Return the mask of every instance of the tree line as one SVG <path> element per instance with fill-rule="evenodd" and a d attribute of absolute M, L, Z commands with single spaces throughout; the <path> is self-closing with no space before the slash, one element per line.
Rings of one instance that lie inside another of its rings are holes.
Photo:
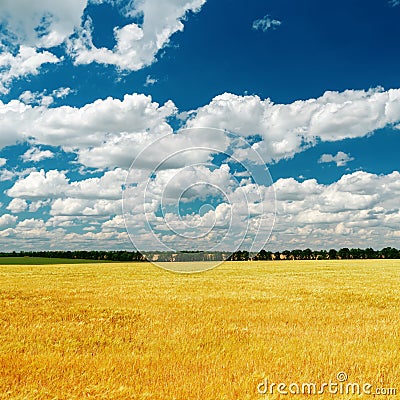
<path fill-rule="evenodd" d="M 90 251 L 80 250 L 75 251 L 40 251 L 0 252 L 0 257 L 35 257 L 50 258 L 73 259 L 101 261 L 137 261 L 135 262 L 146 261 L 143 255 L 137 251 L 127 251 L 123 250 L 117 251 L 98 251 L 94 250 Z"/>
<path fill-rule="evenodd" d="M 293 250 L 275 251 L 277 252 L 262 250 L 256 254 L 251 254 L 247 251 L 243 250 L 239 250 L 234 252 L 212 252 L 190 251 L 183 251 L 176 254 L 164 252 L 147 254 L 147 256 L 137 251 L 116 250 L 112 251 L 99 251 L 95 250 L 87 251 L 83 250 L 71 251 L 40 251 L 0 252 L 0 257 L 33 257 L 75 259 L 80 259 L 98 261 L 133 261 L 137 262 L 154 261 L 199 261 L 222 260 L 237 261 L 260 260 L 321 260 L 344 259 L 400 259 L 400 250 L 392 247 L 386 247 L 381 250 L 353 248 L 350 249 L 345 247 L 338 250 L 334 249 L 326 250 L 297 249 Z"/>
<path fill-rule="evenodd" d="M 371 248 L 362 249 L 360 248 L 348 248 L 346 247 L 339 250 L 334 249 L 314 251 L 308 248 L 303 250 L 299 249 L 291 250 L 285 250 L 281 252 L 274 252 L 262 250 L 254 257 L 251 259 L 260 260 L 317 260 L 352 259 L 396 259 L 400 258 L 400 250 L 390 247 L 386 247 L 381 250 L 375 250 Z M 243 252 L 235 252 L 233 256 L 237 253 L 243 258 Z"/>

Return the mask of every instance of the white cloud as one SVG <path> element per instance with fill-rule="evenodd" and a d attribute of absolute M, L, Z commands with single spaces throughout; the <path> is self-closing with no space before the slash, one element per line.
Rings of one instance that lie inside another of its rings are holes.
<path fill-rule="evenodd" d="M 21 241 L 25 247 L 27 241 L 32 240 L 35 244 L 39 243 L 48 244 L 52 238 L 55 242 L 60 241 L 60 232 L 55 231 L 51 232 L 46 229 L 45 222 L 41 219 L 30 218 L 20 221 L 14 229 L 10 229 L 5 232 L 5 235 L 9 241 L 9 237 L 15 238 L 15 242 L 20 244 L 19 248 L 21 248 Z M 61 232 L 64 234 L 66 232 Z"/>
<path fill-rule="evenodd" d="M 53 216 L 46 221 L 46 227 L 51 228 L 56 228 L 60 227 L 65 228 L 71 228 L 69 227 L 77 226 L 78 224 L 76 220 L 77 217 L 73 218 L 69 216 Z M 84 223 L 87 221 L 84 221 L 80 220 L 80 223 Z"/>
<path fill-rule="evenodd" d="M 28 90 L 23 92 L 19 97 L 19 100 L 25 104 L 33 105 L 37 105 L 47 107 L 53 104 L 55 99 L 61 99 L 66 97 L 74 91 L 70 88 L 61 87 L 61 88 L 53 90 L 49 95 L 46 89 L 44 92 L 32 92 Z"/>
<path fill-rule="evenodd" d="M 265 32 L 270 29 L 275 29 L 281 25 L 283 23 L 280 21 L 272 18 L 268 15 L 267 15 L 262 18 L 254 21 L 252 27 L 255 30 L 261 30 Z"/>
<path fill-rule="evenodd" d="M 21 157 L 24 162 L 39 162 L 45 159 L 52 158 L 54 157 L 54 153 L 49 150 L 40 150 L 39 148 L 33 147 L 25 152 Z"/>
<path fill-rule="evenodd" d="M 135 246 L 147 250 L 151 249 L 192 248 L 207 250 L 232 248 L 239 245 L 245 240 L 250 240 L 250 248 L 254 241 L 254 247 L 262 246 L 269 234 L 273 221 L 273 211 L 270 206 L 273 202 L 273 193 L 267 188 L 250 183 L 243 183 L 242 179 L 236 179 L 228 164 L 223 164 L 218 167 L 210 167 L 209 162 L 198 163 L 192 162 L 191 166 L 147 171 L 149 175 L 137 176 L 134 169 L 127 181 L 127 188 L 124 192 L 123 203 L 128 230 L 133 238 Z M 201 212 L 198 206 L 198 201 L 210 202 Z M 258 235 L 259 227 L 264 234 Z"/>
<path fill-rule="evenodd" d="M 375 248 L 396 244 L 400 215 L 398 200 L 400 193 L 400 173 L 396 171 L 387 175 L 378 175 L 360 171 L 344 176 L 336 182 L 328 185 L 320 184 L 315 179 L 299 182 L 292 178 L 278 180 L 274 185 L 277 202 L 277 222 L 274 229 L 274 239 L 267 247 L 282 250 L 286 248 L 307 247 L 316 248 L 337 247 L 369 247 L 372 243 Z M 160 178 L 158 189 L 150 187 L 146 212 L 139 206 L 143 199 L 143 188 L 139 187 L 132 189 L 142 193 L 141 197 L 130 196 L 128 206 L 131 211 L 126 220 L 128 229 L 134 233 L 135 243 L 144 249 L 150 243 L 156 243 L 160 249 L 164 245 L 174 247 L 187 245 L 191 248 L 204 245 L 208 241 L 215 243 L 222 238 L 225 229 L 230 223 L 231 229 L 224 241 L 225 248 L 232 248 L 245 230 L 252 234 L 261 226 L 264 237 L 268 236 L 268 226 L 272 224 L 271 195 L 266 194 L 270 188 L 249 184 L 239 187 L 232 186 L 223 180 L 217 183 L 229 194 L 229 202 L 223 202 L 203 215 L 196 213 L 178 216 L 175 212 L 167 212 L 162 218 L 154 211 L 158 210 L 160 194 L 167 190 L 169 180 Z M 118 216 L 103 224 L 103 230 L 123 229 L 123 220 Z M 256 191 L 263 192 L 264 205 L 257 201 Z M 166 224 L 179 235 L 171 235 L 166 228 Z M 172 195 L 166 199 L 165 204 L 174 204 Z M 149 230 L 144 229 L 147 222 L 153 227 L 154 234 Z M 179 190 L 172 190 L 173 195 L 178 198 Z M 205 234 L 200 239 L 190 239 L 201 234 Z M 156 178 L 151 184 L 158 182 Z M 172 174 L 171 170 L 164 173 Z"/>
<path fill-rule="evenodd" d="M 15 178 L 19 177 L 23 177 L 30 174 L 32 172 L 37 170 L 34 168 L 29 168 L 22 171 L 17 171 L 14 169 L 10 171 L 11 170 L 5 170 L 7 169 L 0 170 L 0 182 L 3 181 L 9 181 L 14 179 Z"/>
<path fill-rule="evenodd" d="M 131 163 L 135 155 L 142 147 L 163 134 L 169 133 L 173 130 L 165 120 L 176 112 L 174 104 L 170 101 L 161 106 L 157 103 L 153 102 L 150 96 L 134 94 L 125 96 L 122 100 L 110 98 L 95 101 L 80 108 L 65 106 L 52 108 L 31 106 L 15 100 L 5 104 L 0 101 L 0 116 L 2 122 L 0 126 L 0 147 L 6 146 L 30 139 L 38 143 L 64 147 L 68 151 L 76 151 L 87 166 L 102 167 Z"/>
<path fill-rule="evenodd" d="M 297 181 L 293 178 L 288 178 L 284 179 L 281 179 L 274 183 L 274 186 L 277 200 L 284 201 L 301 201 L 312 195 L 319 195 L 322 191 L 322 189 L 315 179 L 307 180 L 301 183 Z"/>
<path fill-rule="evenodd" d="M 67 97 L 68 96 L 75 91 L 68 87 L 60 87 L 60 88 L 53 90 L 52 95 L 53 96 L 58 99 Z"/>
<path fill-rule="evenodd" d="M 29 205 L 28 211 L 32 213 L 36 212 L 43 207 L 49 204 L 51 200 L 49 199 L 47 200 L 42 200 L 32 201 Z"/>
<path fill-rule="evenodd" d="M 37 51 L 37 49 L 27 46 L 21 45 L 18 54 L 14 55 L 10 52 L 4 52 L 0 54 L 0 93 L 5 94 L 9 93 L 9 88 L 13 80 L 17 78 L 25 77 L 29 75 L 36 75 L 40 72 L 40 67 L 44 64 L 60 62 L 60 59 L 53 54 L 47 51 Z"/>
<path fill-rule="evenodd" d="M 359 171 L 344 176 L 332 184 L 324 185 L 313 179 L 299 182 L 292 178 L 278 180 L 274 185 L 277 202 L 277 219 L 272 240 L 267 246 L 274 250 L 282 250 L 286 248 L 369 247 L 377 248 L 390 245 L 397 246 L 400 218 L 398 200 L 400 193 L 400 173 L 396 171 L 387 175 L 378 175 Z M 239 243 L 243 231 L 247 229 L 250 237 L 260 226 L 262 235 L 268 235 L 268 228 L 273 222 L 273 212 L 271 198 L 271 188 L 249 184 L 239 186 L 228 178 L 227 170 L 222 167 L 218 170 L 207 172 L 204 168 L 197 171 L 183 170 L 182 180 L 170 181 L 179 171 L 163 171 L 151 183 L 148 199 L 150 207 L 146 215 L 140 211 L 143 207 L 143 195 L 129 198 L 132 211 L 127 217 L 128 227 L 138 233 L 140 246 L 156 239 L 142 227 L 146 217 L 153 227 L 159 229 L 159 239 L 168 244 L 176 246 L 176 237 L 161 231 L 166 222 L 181 235 L 180 243 L 191 245 L 209 242 L 213 244 L 221 239 L 225 249 Z M 8 228 L 16 223 L 15 216 L 0 217 L 0 226 L 9 227 L 0 232 L 9 247 L 22 238 L 31 244 L 43 243 L 43 247 L 71 248 L 88 243 L 91 248 L 109 247 L 110 243 L 127 248 L 128 243 L 125 231 L 125 222 L 121 214 L 121 202 L 117 196 L 119 183 L 114 185 L 114 194 L 110 187 L 113 181 L 121 181 L 123 172 L 111 171 L 107 176 L 79 182 L 68 182 L 67 195 L 54 198 L 50 203 L 52 217 L 45 224 L 43 220 L 31 219 L 22 221 L 14 228 Z M 223 201 L 202 215 L 189 213 L 179 216 L 172 211 L 166 213 L 164 219 L 156 214 L 159 193 L 167 190 L 166 205 L 174 205 L 173 197 L 179 198 L 180 190 L 194 180 L 211 182 L 227 191 L 229 202 Z M 96 226 L 99 231 L 80 234 L 63 231 L 74 226 Z M 224 230 L 230 223 L 232 228 L 224 239 Z M 201 241 L 190 237 L 204 233 Z M 261 190 L 264 204 L 259 203 Z M 41 194 L 50 193 L 46 187 Z M 107 189 L 112 191 L 101 194 Z M 182 181 L 182 188 L 177 186 Z"/>
<path fill-rule="evenodd" d="M 3 214 L 0 218 L 0 228 L 10 227 L 10 226 L 14 225 L 17 220 L 17 217 L 9 214 Z"/>
<path fill-rule="evenodd" d="M 157 172 L 156 176 L 152 179 L 147 179 L 147 174 L 144 179 L 138 182 L 137 186 L 130 190 L 129 195 L 136 201 L 142 199 L 145 192 L 147 201 L 152 204 L 154 210 L 161 204 L 160 201 L 165 205 L 176 204 L 177 200 L 184 202 L 190 202 L 196 200 L 203 200 L 207 197 L 212 197 L 221 196 L 220 190 L 222 189 L 227 192 L 231 192 L 230 188 L 236 186 L 229 169 L 228 165 L 223 164 L 218 168 L 211 170 L 204 165 L 195 165 L 182 168 L 162 170 Z M 137 175 L 133 172 L 131 178 L 137 180 Z M 150 210 L 150 206 L 146 209 Z"/>
<path fill-rule="evenodd" d="M 394 89 L 383 91 L 380 87 L 366 91 L 360 90 L 347 90 L 343 92 L 327 92 L 322 96 L 316 99 L 300 100 L 290 104 L 274 104 L 270 99 L 262 100 L 257 96 L 240 96 L 228 93 L 217 96 L 207 105 L 198 109 L 187 123 L 188 127 L 205 126 L 210 126 L 235 132 L 244 136 L 259 135 L 264 139 L 253 146 L 263 157 L 267 163 L 290 157 L 320 141 L 338 141 L 348 138 L 363 137 L 378 129 L 398 123 L 400 116 L 400 89 Z"/>
<path fill-rule="evenodd" d="M 79 199 L 102 199 L 117 200 L 121 198 L 122 190 L 122 186 L 126 177 L 126 171 L 119 169 L 105 172 L 101 178 L 90 178 L 83 180 L 70 182 L 69 178 L 66 177 L 65 173 L 57 170 L 51 170 L 46 172 L 43 170 L 30 172 L 28 176 L 19 179 L 6 193 L 10 197 L 35 200 L 36 199 L 63 198 L 71 197 Z"/>
<path fill-rule="evenodd" d="M 102 229 L 106 231 L 115 231 L 115 229 L 125 229 L 125 224 L 124 219 L 122 215 L 117 215 L 111 219 L 108 220 L 102 224 Z"/>
<path fill-rule="evenodd" d="M 19 96 L 19 100 L 25 104 L 38 105 L 46 106 L 46 107 L 52 104 L 54 100 L 51 96 L 44 94 L 46 93 L 32 92 L 28 90 L 26 91 L 25 91 Z"/>
<path fill-rule="evenodd" d="M 121 200 L 115 200 L 112 201 L 103 199 L 98 200 L 75 198 L 69 198 L 63 199 L 59 198 L 54 201 L 51 206 L 50 215 L 55 216 L 107 216 L 109 217 L 120 212 L 121 208 Z"/>
<path fill-rule="evenodd" d="M 18 198 L 14 198 L 9 204 L 7 207 L 7 209 L 11 211 L 13 213 L 18 213 L 22 212 L 26 210 L 28 206 L 26 200 Z"/>
<path fill-rule="evenodd" d="M 7 163 L 7 159 L 5 158 L 0 158 L 0 167 L 2 167 Z"/>
<path fill-rule="evenodd" d="M 90 178 L 80 181 L 71 183 L 68 193 L 69 196 L 85 199 L 99 199 L 120 200 L 122 193 L 122 186 L 124 183 L 126 178 L 127 172 L 119 168 L 112 171 L 106 171 L 101 178 Z"/>
<path fill-rule="evenodd" d="M 151 86 L 158 82 L 158 80 L 154 78 L 153 78 L 149 75 L 147 75 L 145 84 L 143 85 L 147 87 L 150 86 Z"/>
<path fill-rule="evenodd" d="M 40 219 L 30 218 L 32 219 L 27 219 L 23 220 L 18 223 L 17 228 L 21 229 L 22 230 L 28 230 L 28 231 L 32 230 L 43 229 L 45 226 L 44 221 Z"/>
<path fill-rule="evenodd" d="M 198 12 L 207 0 L 170 0 L 161 2 L 157 0 L 143 0 L 136 3 L 130 3 L 133 8 L 125 8 L 126 16 L 131 17 L 143 16 L 143 24 L 130 23 L 122 27 L 114 27 L 115 47 L 111 50 L 104 47 L 98 48 L 93 44 L 92 37 L 93 26 L 90 17 L 86 20 L 77 37 L 70 40 L 68 46 L 69 51 L 75 59 L 75 64 L 88 64 L 93 62 L 114 65 L 121 70 L 136 71 L 154 62 L 156 54 L 169 43 L 170 37 L 175 33 L 184 29 L 183 21 L 188 12 Z"/>
<path fill-rule="evenodd" d="M 59 197 L 64 195 L 68 189 L 69 185 L 69 181 L 65 174 L 56 170 L 51 170 L 47 172 L 43 170 L 32 172 L 25 178 L 18 180 L 10 189 L 6 191 L 6 194 L 11 197 L 17 197 L 27 199 L 38 199 Z"/>
<path fill-rule="evenodd" d="M 396 171 L 387 175 L 377 175 L 359 171 L 344 176 L 336 182 L 329 185 L 323 185 L 313 180 L 298 182 L 291 178 L 279 180 L 274 184 L 277 196 L 277 222 L 274 229 L 274 239 L 268 246 L 278 249 L 301 247 L 323 248 L 330 247 L 370 247 L 372 242 L 374 248 L 396 244 L 392 232 L 396 230 L 400 221 L 400 213 L 397 199 L 400 194 L 400 173 Z"/>
<path fill-rule="evenodd" d="M 0 34 L 0 47 L 4 50 L 0 57 L 0 93 L 7 94 L 14 79 L 38 74 L 42 65 L 50 63 L 57 63 L 63 60 L 47 50 L 65 43 L 68 54 L 73 57 L 76 64 L 89 64 L 93 62 L 114 65 L 120 70 L 136 71 L 153 63 L 158 52 L 169 43 L 171 36 L 184 28 L 183 22 L 189 12 L 198 12 L 206 0 L 165 0 L 161 3 L 157 0 L 143 0 L 126 5 L 121 1 L 108 1 L 129 19 L 143 17 L 143 24 L 129 23 L 121 27 L 117 26 L 113 29 L 116 45 L 112 50 L 105 48 L 96 48 L 92 40 L 93 25 L 89 16 L 82 25 L 83 14 L 88 4 L 88 0 L 55 1 L 51 0 L 19 1 L 3 0 L 1 6 L 0 24 L 3 28 Z M 100 4 L 104 1 L 92 1 L 91 4 Z"/>
<path fill-rule="evenodd" d="M 2 0 L 1 7 L 0 24 L 2 28 L 0 35 L 0 45 L 3 51 L 0 55 L 0 93 L 7 94 L 14 79 L 23 78 L 29 75 L 38 75 L 44 64 L 57 63 L 62 60 L 46 49 L 59 45 L 74 32 L 75 28 L 80 26 L 81 16 L 86 5 L 86 0 L 73 0 L 66 2 L 60 2 L 48 0 L 37 0 L 33 1 L 25 0 L 14 1 L 10 0 Z"/>
<path fill-rule="evenodd" d="M 347 154 L 341 151 L 339 151 L 335 156 L 331 154 L 322 154 L 319 160 L 319 163 L 330 163 L 335 162 L 338 167 L 342 167 L 347 165 L 347 163 L 354 160 L 355 159 L 348 154 Z"/>
<path fill-rule="evenodd" d="M 1 170 L 0 171 L 0 182 L 8 181 L 12 180 L 16 176 L 15 172 L 10 171 L 5 169 Z"/>
<path fill-rule="evenodd" d="M 56 46 L 60 44 L 73 33 L 76 28 L 80 26 L 82 14 L 87 5 L 87 0 L 71 0 L 67 1 L 39 0 L 32 1 L 28 0 L 2 0 L 0 21 L 5 27 L 9 35 L 16 39 L 18 43 L 34 47 L 43 48 L 48 48 Z M 3 37 L 3 42 L 7 42 L 8 37 Z"/>
<path fill-rule="evenodd" d="M 84 227 L 83 230 L 84 231 L 95 231 L 96 229 L 96 227 L 94 226 L 86 226 L 88 227 Z"/>
<path fill-rule="evenodd" d="M 209 126 L 235 132 L 243 136 L 259 135 L 262 141 L 253 145 L 267 163 L 291 157 L 320 141 L 335 141 L 366 136 L 377 129 L 394 125 L 400 121 L 400 88 L 383 91 L 379 88 L 367 91 L 327 92 L 320 98 L 286 104 L 275 104 L 268 99 L 262 100 L 256 96 L 239 96 L 227 93 L 216 97 L 207 105 L 189 113 L 191 117 L 187 122 L 188 128 Z M 163 105 L 153 102 L 150 96 L 134 94 L 124 96 L 123 100 L 111 98 L 96 101 L 78 108 L 67 106 L 55 107 L 31 106 L 15 100 L 5 104 L 0 101 L 0 148 L 26 139 L 37 145 L 61 146 L 64 150 L 77 153 L 79 162 L 86 166 L 102 169 L 120 167 L 127 168 L 142 149 L 162 136 L 172 132 L 172 128 L 168 123 L 168 118 L 178 113 L 175 106 L 170 100 Z M 195 135 L 188 135 L 184 131 L 175 135 L 151 156 L 162 160 L 172 150 L 187 146 L 184 142 L 199 146 L 224 146 L 215 143 L 215 135 L 200 131 Z M 236 149 L 235 155 L 242 159 L 249 155 L 241 149 Z M 202 154 L 202 159 L 208 155 Z"/>
<path fill-rule="evenodd" d="M 11 251 L 16 248 L 21 248 L 21 243 L 23 243 L 22 250 L 47 250 L 51 249 L 58 250 L 62 249 L 71 250 L 75 250 L 79 248 L 101 249 L 126 248 L 128 241 L 127 234 L 123 232 L 88 232 L 84 234 L 72 233 L 68 233 L 63 227 L 51 229 L 48 229 L 42 220 L 30 219 L 14 228 L 10 228 L 0 231 L 0 237 L 3 238 L 3 248 L 7 251 Z"/>
<path fill-rule="evenodd" d="M 63 172 L 52 170 L 45 172 L 44 170 L 32 172 L 27 176 L 18 180 L 6 193 L 9 197 L 15 197 L 7 208 L 14 212 L 18 212 L 25 211 L 28 206 L 26 200 L 34 200 L 29 206 L 29 212 L 34 212 L 46 205 L 50 205 L 50 215 L 55 216 L 109 216 L 121 213 L 121 208 L 122 186 L 125 180 L 126 175 L 126 171 L 119 169 L 105 172 L 101 178 L 91 178 L 80 181 L 70 181 Z"/>

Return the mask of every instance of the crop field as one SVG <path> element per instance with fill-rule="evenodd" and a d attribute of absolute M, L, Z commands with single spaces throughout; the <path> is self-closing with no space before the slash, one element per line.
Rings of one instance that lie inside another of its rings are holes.
<path fill-rule="evenodd" d="M 225 400 L 268 399 L 346 399 L 371 398 L 400 399 L 400 260 L 368 260 L 346 261 L 230 262 L 210 271 L 188 275 L 166 272 L 150 264 L 123 263 L 46 265 L 0 265 L 0 399 L 87 399 Z M 361 395 L 343 392 L 346 383 L 357 384 L 369 393 Z M 325 388 L 324 394 L 306 393 L 314 388 L 311 383 Z"/>

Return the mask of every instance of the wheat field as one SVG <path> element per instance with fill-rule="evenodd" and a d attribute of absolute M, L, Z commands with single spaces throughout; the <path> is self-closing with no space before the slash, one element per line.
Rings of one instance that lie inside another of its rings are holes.
<path fill-rule="evenodd" d="M 208 400 L 302 398 L 332 398 L 339 399 L 362 398 L 356 395 L 326 393 L 322 395 L 262 393 L 262 382 L 277 383 L 328 382 L 336 379 L 338 372 L 347 373 L 349 382 L 370 383 L 375 388 L 397 388 L 397 394 L 361 397 L 392 399 L 400 397 L 400 260 L 233 262 L 200 274 L 184 275 L 166 272 L 148 264 L 16 265 L 0 265 L 0 399 L 111 399 Z"/>

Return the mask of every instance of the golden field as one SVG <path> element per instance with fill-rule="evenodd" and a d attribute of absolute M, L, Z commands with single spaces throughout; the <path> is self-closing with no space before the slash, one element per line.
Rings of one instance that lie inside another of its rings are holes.
<path fill-rule="evenodd" d="M 83 399 L 232 400 L 290 398 L 301 399 L 400 398 L 400 260 L 339 261 L 233 262 L 200 274 L 183 275 L 166 272 L 149 264 L 9 265 L 0 265 L 0 399 Z M 397 388 L 397 395 L 365 396 L 339 394 L 309 395 L 258 394 L 257 387 L 262 381 L 294 383 L 335 381 L 339 371 L 347 373 L 349 382 L 370 383 L 375 388 Z"/>

